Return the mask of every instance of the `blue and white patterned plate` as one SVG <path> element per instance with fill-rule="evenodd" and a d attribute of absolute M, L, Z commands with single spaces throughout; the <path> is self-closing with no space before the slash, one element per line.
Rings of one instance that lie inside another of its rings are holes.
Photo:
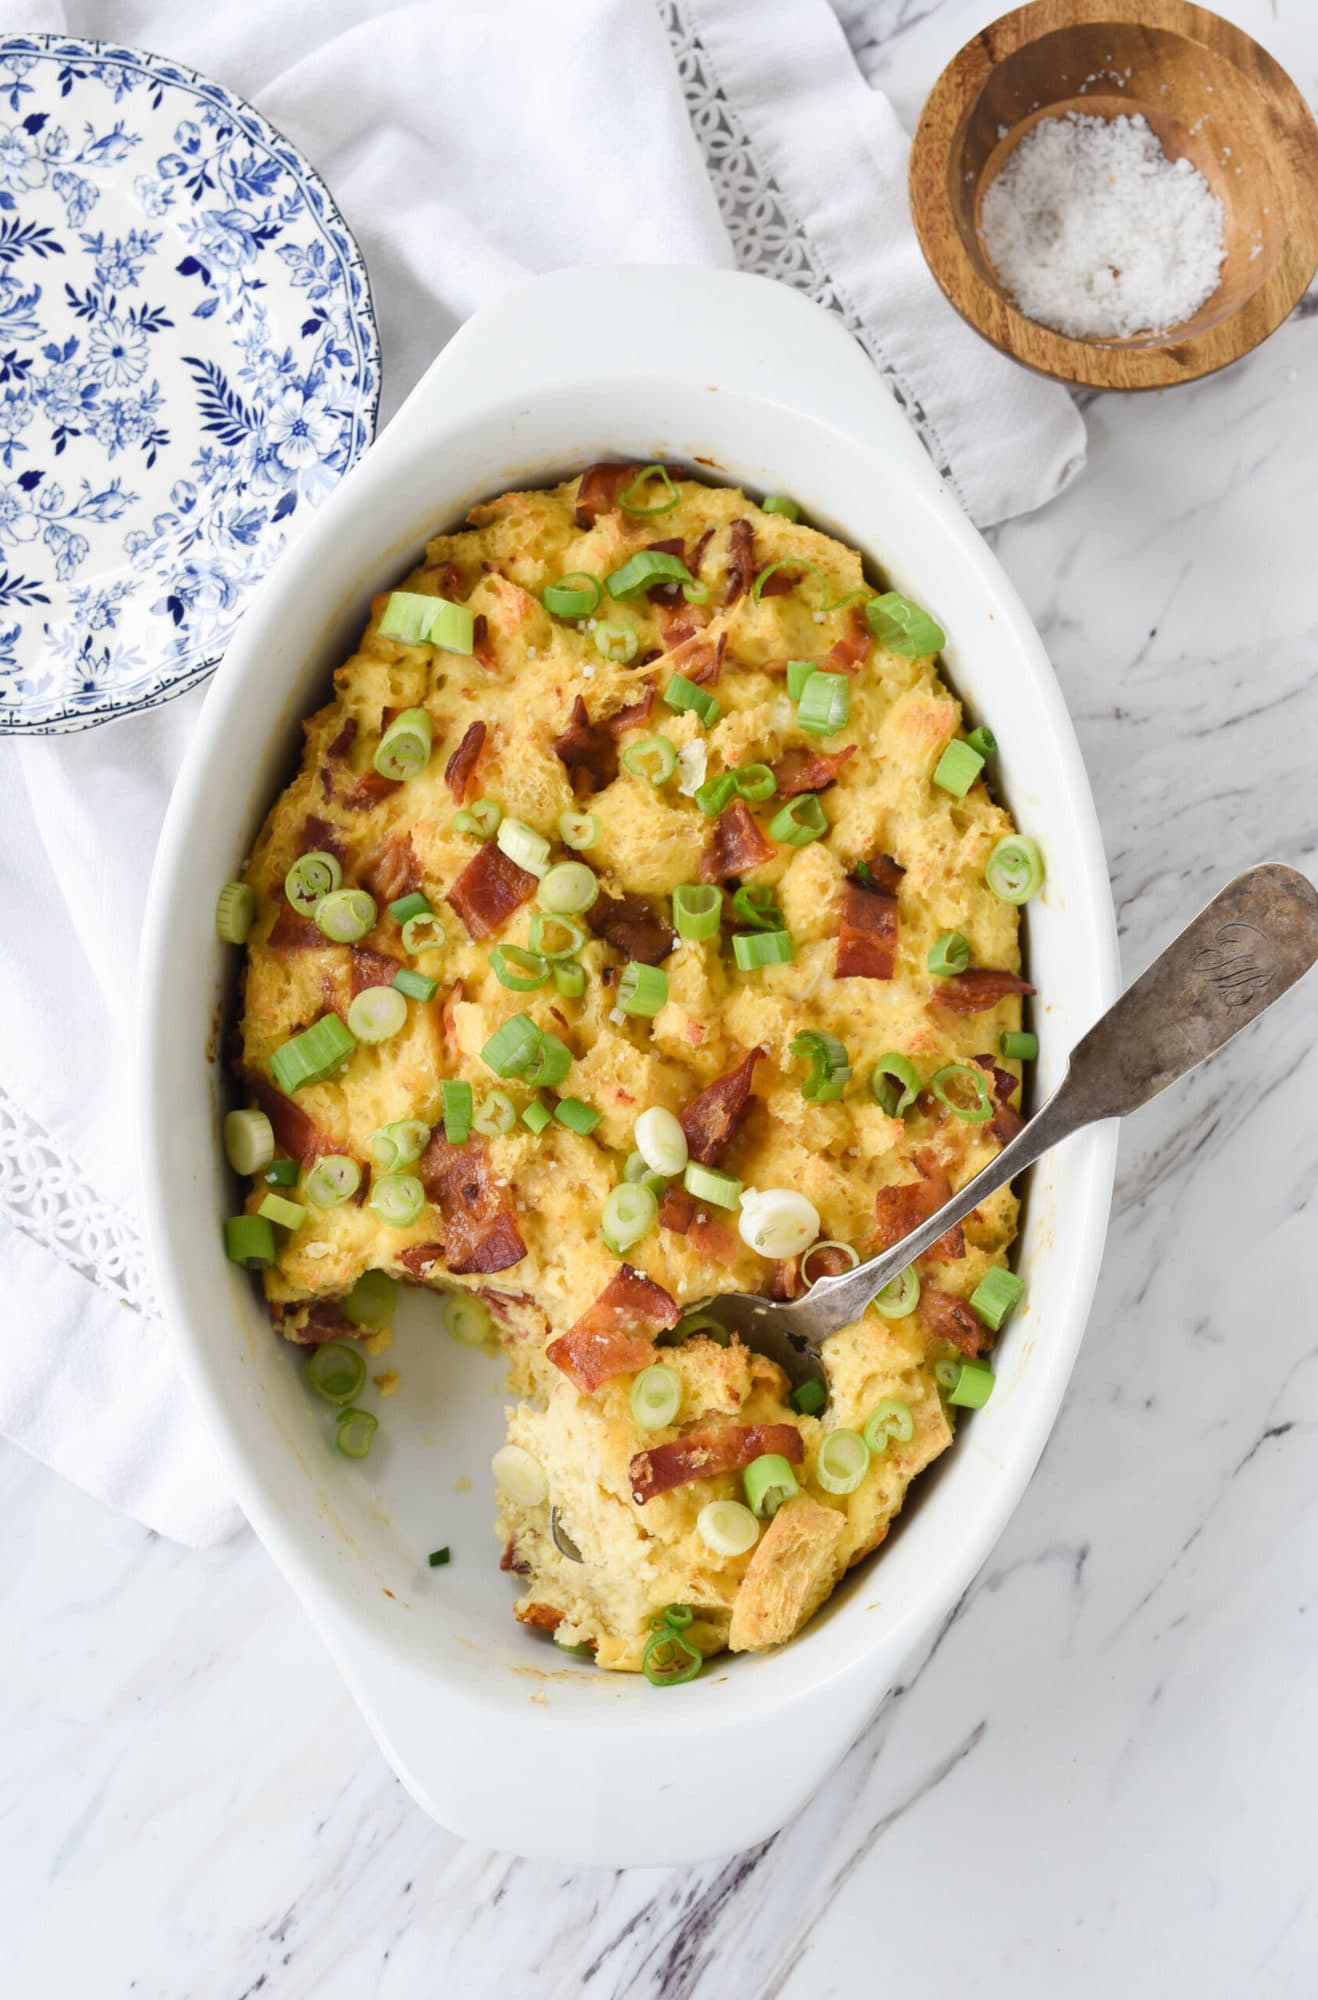
<path fill-rule="evenodd" d="M 0 734 L 68 732 L 154 706 L 199 683 L 218 662 L 250 591 L 277 559 L 296 511 L 317 505 L 371 441 L 379 399 L 379 346 L 366 271 L 358 248 L 315 171 L 260 115 L 223 87 L 160 57 L 96 41 L 11 34 L 0 39 Z"/>

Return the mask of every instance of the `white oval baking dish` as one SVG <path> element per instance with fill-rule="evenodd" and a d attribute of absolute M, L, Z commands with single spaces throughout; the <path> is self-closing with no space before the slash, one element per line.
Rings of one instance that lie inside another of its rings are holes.
<path fill-rule="evenodd" d="M 1060 691 L 1024 608 L 859 350 L 834 319 L 786 288 L 740 274 L 627 267 L 542 277 L 477 315 L 446 349 L 377 444 L 312 520 L 253 603 L 211 689 L 161 836 L 143 944 L 142 1145 L 149 1224 L 162 1303 L 191 1381 L 220 1439 L 242 1507 L 316 1624 L 390 1761 L 422 1807 L 455 1832 L 492 1846 L 591 1864 L 669 1864 L 733 1850 L 768 1835 L 798 1809 L 894 1683 L 907 1655 L 957 1601 L 1018 1502 L 1054 1421 L 1086 1320 L 1104 1237 L 1116 1147 L 1112 1127 L 1080 1134 L 1034 1171 L 1020 1256 L 1029 1298 L 1001 1346 L 997 1393 L 923 1483 L 888 1546 L 855 1574 L 800 1638 L 776 1654 L 716 1660 L 697 1683 L 666 1691 L 568 1659 L 512 1620 L 510 1580 L 497 1572 L 488 1458 L 502 1436 L 501 1366 L 438 1333 L 431 1299 L 410 1298 L 388 1360 L 404 1377 L 364 1467 L 337 1458 L 291 1353 L 273 1335 L 253 1284 L 224 1260 L 219 1223 L 234 1197 L 217 1139 L 223 1084 L 213 1022 L 233 966 L 211 933 L 213 890 L 233 872 L 297 754 L 299 719 L 324 699 L 330 670 L 352 647 L 372 596 L 407 568 L 426 537 L 509 484 L 543 484 L 603 455 L 693 460 L 754 492 L 786 491 L 938 616 L 953 686 L 1001 738 L 1001 781 L 1019 824 L 1044 842 L 1048 886 L 1029 911 L 1029 970 L 1038 987 L 1039 1089 L 1058 1081 L 1068 1047 L 1116 995 L 1118 962 L 1107 874 L 1089 788 Z M 450 1566 L 429 1571 L 426 1552 L 448 1542 Z"/>

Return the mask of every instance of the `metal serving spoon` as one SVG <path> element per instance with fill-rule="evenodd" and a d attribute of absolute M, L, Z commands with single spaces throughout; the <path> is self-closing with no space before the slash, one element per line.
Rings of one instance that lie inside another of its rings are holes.
<path fill-rule="evenodd" d="M 1087 1124 L 1132 1113 L 1215 1053 L 1284 994 L 1318 959 L 1318 891 L 1304 876 L 1279 863 L 1267 863 L 1236 877 L 1183 931 L 1078 1043 L 1059 1087 L 1001 1152 L 923 1224 L 892 1248 L 838 1276 L 823 1278 L 797 1303 L 779 1303 L 754 1294 L 718 1294 L 701 1308 L 784 1368 L 795 1386 L 812 1377 L 826 1387 L 818 1347 L 823 1338 L 860 1318 L 873 1296 L 985 1199 L 1050 1149 Z"/>

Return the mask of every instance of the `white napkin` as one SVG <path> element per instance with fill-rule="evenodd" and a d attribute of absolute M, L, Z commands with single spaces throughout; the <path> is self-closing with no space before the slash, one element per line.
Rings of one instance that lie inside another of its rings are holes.
<path fill-rule="evenodd" d="M 22 26 L 121 39 L 196 66 L 250 97 L 320 168 L 365 252 L 384 344 L 384 418 L 463 318 L 526 273 L 588 261 L 737 263 L 772 272 L 837 308 L 899 393 L 939 464 L 981 524 L 1035 507 L 1056 493 L 1083 463 L 1084 429 L 1067 395 L 996 356 L 961 324 L 925 272 L 906 213 L 906 142 L 886 102 L 862 82 L 825 0 L 497 0 L 373 10 L 369 0 L 323 0 L 314 8 L 167 0 L 33 0 Z M 184 1392 L 146 1277 L 138 1221 L 131 1064 L 137 941 L 150 863 L 172 779 L 203 695 L 201 690 L 150 714 L 70 737 L 0 743 L 0 1241 L 7 1278 L 8 1332 L 0 1375 L 0 1431 L 99 1497 L 174 1538 L 203 1546 L 237 1525 L 221 1467 Z"/>

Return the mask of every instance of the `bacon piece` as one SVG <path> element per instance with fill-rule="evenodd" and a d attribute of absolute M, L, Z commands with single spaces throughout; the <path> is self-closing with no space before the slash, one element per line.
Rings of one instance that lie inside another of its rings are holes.
<path fill-rule="evenodd" d="M 336 1151 L 335 1143 L 323 1134 L 303 1109 L 291 1098 L 286 1096 L 260 1075 L 248 1073 L 243 1078 L 257 1106 L 270 1120 L 276 1144 L 281 1153 L 307 1166 L 322 1156 Z"/>
<path fill-rule="evenodd" d="M 728 578 L 725 604 L 730 606 L 751 591 L 755 574 L 754 534 L 750 522 L 745 519 L 733 520 L 730 528 Z"/>
<path fill-rule="evenodd" d="M 702 631 L 696 631 L 668 649 L 664 656 L 666 666 L 674 672 L 679 672 L 696 685 L 716 685 L 720 677 L 727 640 L 727 633 L 720 632 L 713 641 Z"/>
<path fill-rule="evenodd" d="M 329 942 L 311 918 L 300 915 L 285 898 L 281 905 L 267 941 L 268 945 L 275 950 L 297 951 L 328 948 Z"/>
<path fill-rule="evenodd" d="M 715 531 L 712 527 L 705 530 L 695 543 L 688 566 L 693 576 L 698 578 L 700 566 L 709 544 L 713 538 Z"/>
<path fill-rule="evenodd" d="M 769 1296 L 776 1300 L 792 1302 L 803 1297 L 807 1288 L 800 1276 L 798 1257 L 775 1260 L 772 1267 Z"/>
<path fill-rule="evenodd" d="M 673 1182 L 666 1188 L 658 1209 L 658 1222 L 660 1226 L 683 1234 L 688 1232 L 694 1220 L 697 1205 L 695 1198 L 679 1182 Z"/>
<path fill-rule="evenodd" d="M 445 1049 L 451 1058 L 456 1058 L 459 1051 L 455 1008 L 464 998 L 464 982 L 459 979 L 451 987 L 441 1003 L 440 1014 L 441 1031 Z"/>
<path fill-rule="evenodd" d="M 327 747 L 326 754 L 331 760 L 340 761 L 346 759 L 351 750 L 356 738 L 358 727 L 357 718 L 348 715 L 342 724 L 338 732 Z"/>
<path fill-rule="evenodd" d="M 352 1322 L 334 1300 L 316 1300 L 311 1304 L 306 1321 L 297 1329 L 290 1328 L 282 1320 L 278 1324 L 278 1329 L 286 1339 L 300 1345 L 315 1346 L 335 1341 L 360 1339 L 362 1329 Z"/>
<path fill-rule="evenodd" d="M 749 1100 L 755 1065 L 767 1052 L 758 1046 L 749 1051 L 735 1068 L 716 1079 L 690 1100 L 679 1115 L 691 1158 L 703 1165 L 712 1166 L 719 1162 L 731 1141 Z"/>
<path fill-rule="evenodd" d="M 951 1196 L 953 1191 L 946 1170 L 930 1149 L 921 1149 L 912 1158 L 921 1180 L 879 1189 L 875 1197 L 876 1231 L 875 1252 L 892 1248 L 935 1213 Z M 936 1240 L 926 1254 L 945 1259 L 961 1259 L 965 1253 L 964 1233 L 960 1225 L 955 1225 Z"/>
<path fill-rule="evenodd" d="M 694 1480 L 740 1469 L 763 1454 L 776 1454 L 798 1464 L 805 1454 L 798 1427 L 785 1423 L 748 1425 L 729 1424 L 685 1436 L 637 1453 L 631 1460 L 629 1470 L 633 1501 L 640 1507 L 654 1497 Z"/>
<path fill-rule="evenodd" d="M 760 830 L 744 800 L 738 797 L 718 815 L 700 865 L 700 879 L 704 882 L 721 882 L 734 875 L 740 876 L 772 859 L 777 851 L 775 845 Z"/>
<path fill-rule="evenodd" d="M 345 809 L 356 811 L 369 810 L 401 789 L 402 781 L 389 779 L 372 769 L 358 776 L 342 798 L 341 802 Z"/>
<path fill-rule="evenodd" d="M 661 603 L 654 608 L 662 630 L 665 642 L 664 655 L 677 650 L 688 641 L 702 632 L 709 620 L 709 611 L 703 607 L 691 606 L 684 601 L 675 609 Z"/>
<path fill-rule="evenodd" d="M 595 935 L 603 938 L 628 958 L 650 965 L 659 965 L 675 944 L 675 934 L 642 895 L 630 893 L 615 898 L 602 891 L 597 900 L 585 914 L 586 923 Z"/>
<path fill-rule="evenodd" d="M 553 750 L 568 771 L 574 794 L 579 797 L 588 795 L 612 783 L 618 774 L 619 761 L 617 748 L 611 730 L 602 723 L 591 723 L 583 696 L 578 693 L 574 698 L 568 728 L 553 741 Z"/>
<path fill-rule="evenodd" d="M 479 612 L 473 619 L 473 632 L 472 655 L 479 665 L 488 671 L 494 670 L 497 664 L 490 635 L 488 615 Z"/>
<path fill-rule="evenodd" d="M 925 1286 L 921 1291 L 919 1309 L 929 1333 L 952 1343 L 969 1358 L 975 1358 L 979 1352 L 983 1329 L 980 1321 L 966 1299 L 956 1294 Z"/>
<path fill-rule="evenodd" d="M 446 784 L 456 804 L 463 805 L 471 777 L 485 745 L 487 730 L 484 720 L 477 720 L 470 724 L 459 744 L 448 760 L 444 775 Z"/>
<path fill-rule="evenodd" d="M 638 726 L 647 720 L 653 707 L 654 689 L 648 686 L 639 699 L 603 718 L 601 726 L 615 736 L 625 730 Z"/>
<path fill-rule="evenodd" d="M 849 616 L 849 632 L 842 638 L 835 642 L 820 663 L 826 671 L 854 673 L 867 658 L 871 650 L 873 641 L 864 613 L 864 606 L 852 606 Z"/>
<path fill-rule="evenodd" d="M 398 1253 L 398 1260 L 420 1281 L 424 1281 L 436 1265 L 443 1264 L 444 1244 L 436 1242 L 409 1245 Z"/>
<path fill-rule="evenodd" d="M 537 878 L 512 860 L 491 840 L 482 844 L 447 893 L 447 899 L 463 921 L 472 939 L 479 940 L 501 925 L 509 915 L 533 896 L 537 887 Z"/>
<path fill-rule="evenodd" d="M 678 1184 L 674 1183 L 667 1188 L 660 1204 L 658 1219 L 660 1225 L 688 1237 L 695 1249 L 706 1258 L 730 1268 L 736 1263 L 741 1251 L 741 1239 L 730 1226 Z"/>
<path fill-rule="evenodd" d="M 546 1357 L 563 1371 L 583 1393 L 590 1393 L 617 1374 L 637 1372 L 653 1359 L 655 1329 L 675 1326 L 681 1315 L 679 1307 L 665 1289 L 625 1262 L 586 1312 L 546 1349 Z"/>
<path fill-rule="evenodd" d="M 354 946 L 352 950 L 351 981 L 351 997 L 355 998 L 360 993 L 372 987 L 392 986 L 396 974 L 403 969 L 401 961 L 391 956 Z"/>
<path fill-rule="evenodd" d="M 363 881 L 378 903 L 384 904 L 396 900 L 420 887 L 422 877 L 419 864 L 412 847 L 410 832 L 392 837 L 363 870 Z"/>
<path fill-rule="evenodd" d="M 825 1245 L 803 1257 L 776 1260 L 772 1267 L 770 1296 L 790 1302 L 800 1299 L 810 1289 L 801 1273 L 801 1265 L 808 1260 L 811 1266 L 811 1283 L 820 1278 L 839 1275 L 855 1267 L 846 1251 L 840 1247 Z"/>
<path fill-rule="evenodd" d="M 989 1010 L 1005 998 L 1015 995 L 1031 996 L 1036 989 L 1018 975 L 1004 969 L 972 968 L 965 972 L 939 982 L 934 986 L 931 1005 L 962 1015 L 971 1015 Z"/>
<path fill-rule="evenodd" d="M 1022 1114 L 1010 1101 L 1018 1086 L 1019 1079 L 998 1065 L 990 1053 L 972 1056 L 971 1061 L 984 1070 L 989 1079 L 996 1106 L 988 1123 L 989 1129 L 1001 1147 L 1009 1143 L 1024 1126 L 1025 1120 Z"/>
<path fill-rule="evenodd" d="M 583 529 L 593 527 L 600 513 L 616 510 L 619 495 L 636 477 L 643 468 L 636 462 L 597 462 L 588 466 L 580 476 L 575 507 L 576 524 Z"/>
<path fill-rule="evenodd" d="M 452 1145 L 444 1138 L 442 1126 L 434 1131 L 416 1170 L 430 1200 L 440 1208 L 445 1226 L 443 1258 L 448 1270 L 456 1275 L 496 1272 L 517 1263 L 527 1253 L 506 1192 L 495 1185 L 486 1145 L 475 1137 L 460 1145 Z"/>
<path fill-rule="evenodd" d="M 839 926 L 835 973 L 838 978 L 859 977 L 887 980 L 893 977 L 898 935 L 898 906 L 896 897 L 883 891 L 870 889 L 849 878 L 844 884 Z"/>
<path fill-rule="evenodd" d="M 521 1609 L 515 1610 L 515 1616 L 521 1622 L 536 1628 L 553 1631 L 563 1621 L 565 1614 L 551 1606 L 538 1602 L 532 1602 Z"/>
<path fill-rule="evenodd" d="M 331 824 L 318 816 L 309 814 L 305 819 L 299 841 L 298 851 L 300 855 L 314 851 L 329 852 L 342 864 L 346 858 L 346 850 Z"/>
<path fill-rule="evenodd" d="M 789 749 L 772 768 L 780 796 L 791 797 L 807 792 L 820 792 L 835 784 L 839 770 L 855 752 L 857 745 L 851 744 L 836 752 L 798 746 Z"/>
<path fill-rule="evenodd" d="M 521 1575 L 529 1575 L 533 1572 L 531 1564 L 519 1559 L 515 1539 L 510 1537 L 505 1545 L 500 1558 L 499 1567 L 502 1572 L 509 1572 Z"/>
<path fill-rule="evenodd" d="M 885 853 L 878 856 L 866 864 L 869 870 L 872 885 L 875 889 L 895 896 L 907 870 L 891 856 Z"/>
<path fill-rule="evenodd" d="M 784 569 L 777 569 L 767 577 L 761 588 L 761 599 L 787 595 L 799 580 Z"/>

